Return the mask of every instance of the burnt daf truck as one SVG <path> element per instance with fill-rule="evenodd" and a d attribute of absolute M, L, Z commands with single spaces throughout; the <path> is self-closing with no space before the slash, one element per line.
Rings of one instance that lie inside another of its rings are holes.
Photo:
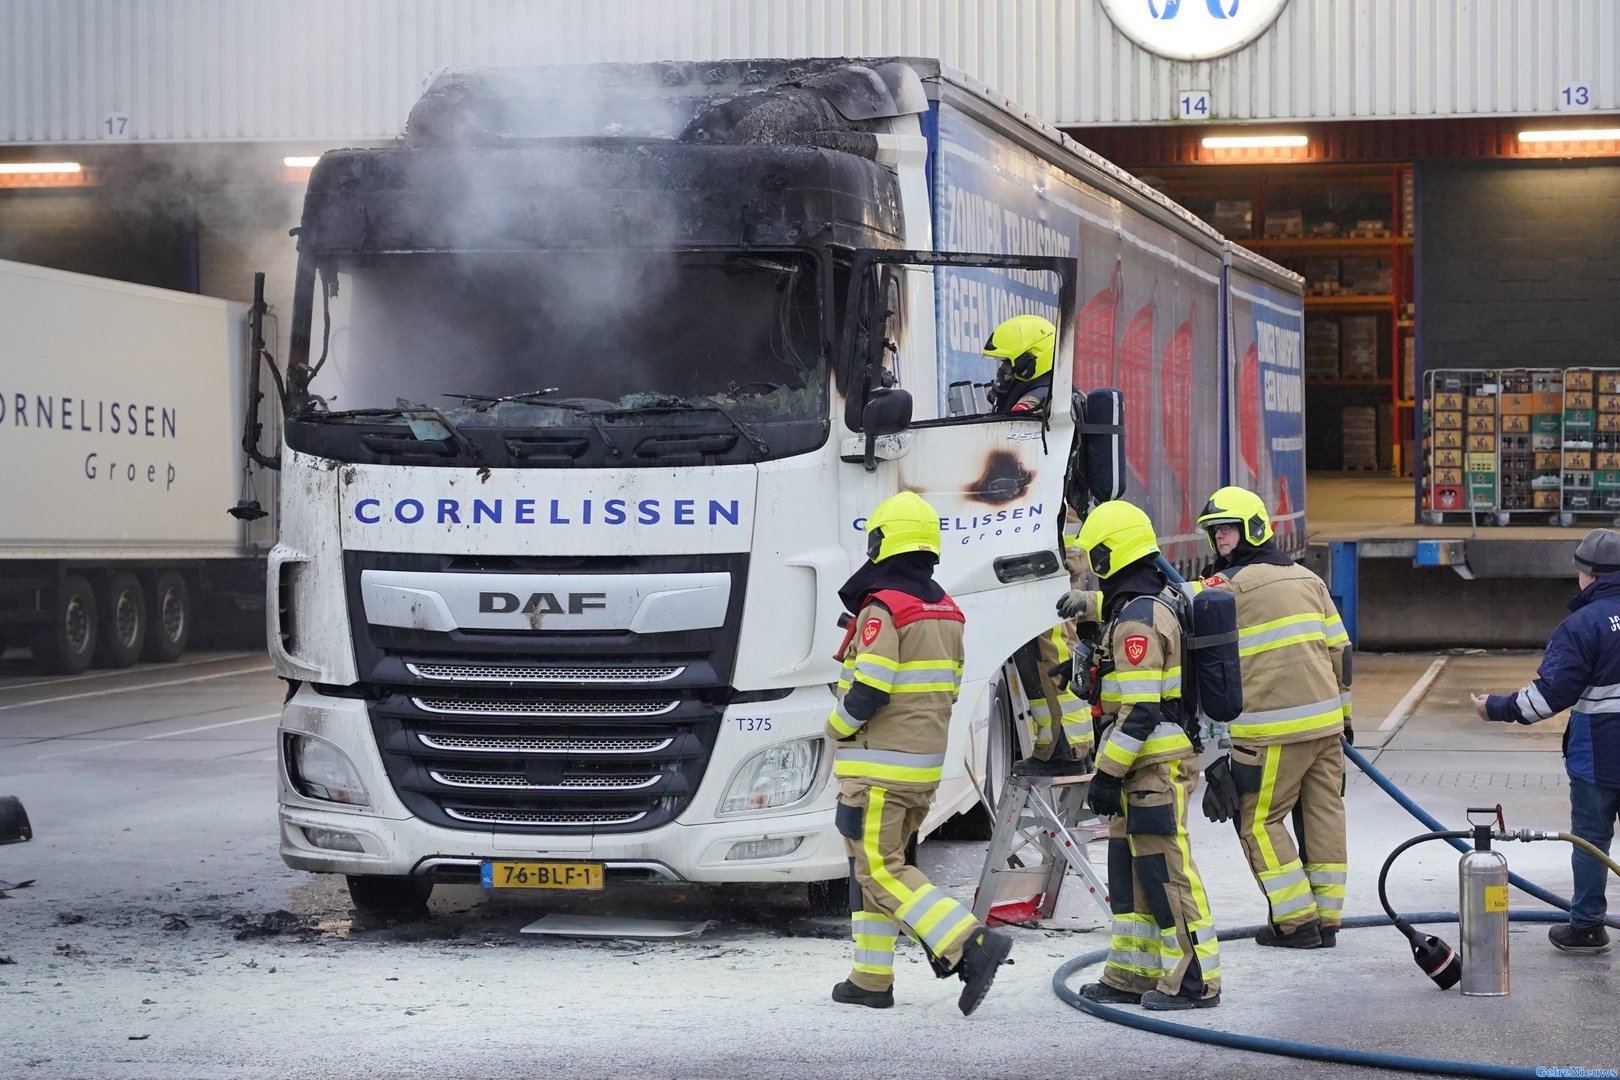
<path fill-rule="evenodd" d="M 1020 745 L 1028 704 L 1013 654 L 1056 621 L 1054 601 L 1068 586 L 1063 543 L 1066 490 L 1075 386 L 1140 385 L 1135 453 L 1119 469 L 1167 534 L 1166 554 L 1187 569 L 1202 555 L 1191 519 L 1230 472 L 1225 345 L 1228 244 L 1202 222 L 979 84 L 930 60 L 810 59 L 447 72 L 425 90 L 396 146 L 327 152 L 312 171 L 301 226 L 281 469 L 281 526 L 268 577 L 271 655 L 291 688 L 279 730 L 281 855 L 295 869 L 345 874 L 360 909 L 420 911 L 435 882 L 593 890 L 629 882 L 800 882 L 820 908 L 844 904 L 846 867 L 823 728 L 839 666 L 839 586 L 865 556 L 864 515 L 888 494 L 914 489 L 939 509 L 945 546 L 939 576 L 967 613 L 967 662 L 941 788 L 926 827 L 979 828 Z M 1003 317 L 1040 313 L 1061 327 L 1050 416 L 985 414 L 983 342 Z M 1298 353 L 1298 279 L 1250 259 L 1245 280 L 1289 307 Z M 1229 477 L 1266 485 L 1296 463 L 1264 460 L 1265 475 Z"/>

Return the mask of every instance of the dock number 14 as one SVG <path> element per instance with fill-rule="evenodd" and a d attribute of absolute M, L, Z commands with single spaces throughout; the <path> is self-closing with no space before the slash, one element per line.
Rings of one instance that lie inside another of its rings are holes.
<path fill-rule="evenodd" d="M 1211 111 L 1209 90 L 1183 90 L 1178 96 L 1178 120 L 1203 120 L 1209 118 Z"/>

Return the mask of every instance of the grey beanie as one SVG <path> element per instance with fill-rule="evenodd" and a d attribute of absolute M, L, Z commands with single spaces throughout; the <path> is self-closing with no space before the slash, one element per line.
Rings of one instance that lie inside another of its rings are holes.
<path fill-rule="evenodd" d="M 1598 528 L 1591 531 L 1578 545 L 1574 554 L 1574 560 L 1578 567 L 1595 576 L 1599 576 L 1620 571 L 1620 532 L 1605 528 Z"/>

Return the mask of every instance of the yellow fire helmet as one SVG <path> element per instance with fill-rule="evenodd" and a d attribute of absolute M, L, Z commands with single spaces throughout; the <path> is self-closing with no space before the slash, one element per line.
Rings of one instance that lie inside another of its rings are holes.
<path fill-rule="evenodd" d="M 1121 500 L 1100 503 L 1088 514 L 1078 537 L 1078 545 L 1086 551 L 1093 572 L 1100 578 L 1105 579 L 1127 566 L 1145 557 L 1159 552 L 1154 528 L 1147 514 L 1135 505 Z"/>
<path fill-rule="evenodd" d="M 1238 525 L 1247 541 L 1255 546 L 1273 537 L 1273 531 L 1264 502 L 1258 495 L 1242 487 L 1228 486 L 1213 492 L 1198 520 L 1198 526 L 1204 533 L 1211 549 L 1215 549 L 1214 526 L 1227 523 Z"/>
<path fill-rule="evenodd" d="M 941 546 L 941 531 L 938 513 L 925 499 L 913 492 L 903 491 L 884 500 L 866 520 L 867 556 L 874 562 L 880 562 L 900 553 L 918 551 L 927 552 L 939 557 Z"/>
<path fill-rule="evenodd" d="M 1056 329 L 1050 321 L 1038 315 L 1026 314 L 1011 317 L 998 325 L 985 343 L 983 354 L 1009 364 L 1012 377 L 1018 381 L 1030 382 L 1047 374 L 1053 370 L 1056 339 Z"/>

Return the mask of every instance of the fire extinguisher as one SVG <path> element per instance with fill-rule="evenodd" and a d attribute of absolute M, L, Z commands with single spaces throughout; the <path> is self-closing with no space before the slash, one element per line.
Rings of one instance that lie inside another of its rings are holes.
<path fill-rule="evenodd" d="M 1464 996 L 1505 996 L 1509 993 L 1508 934 L 1508 896 L 1509 872 L 1506 857 L 1491 846 L 1493 839 L 1530 839 L 1506 832 L 1502 810 L 1500 806 L 1468 809 L 1469 829 L 1425 833 L 1403 842 L 1388 857 L 1379 876 L 1379 898 L 1397 929 L 1407 937 L 1416 963 L 1442 990 L 1461 983 Z M 1459 921 L 1461 956 L 1439 937 L 1419 931 L 1395 912 L 1388 900 L 1386 886 L 1388 873 L 1396 858 L 1407 849 L 1423 842 L 1453 838 L 1472 838 L 1475 850 L 1465 853 L 1459 863 Z M 1485 821 L 1475 821 L 1475 814 L 1489 815 Z"/>
<path fill-rule="evenodd" d="M 1509 871 L 1506 856 L 1492 847 L 1493 842 L 1556 840 L 1574 844 L 1620 876 L 1620 864 L 1588 841 L 1568 833 L 1507 829 L 1500 804 L 1493 807 L 1467 809 L 1470 829 L 1426 833 L 1404 841 L 1386 859 L 1378 881 L 1380 901 L 1396 928 L 1408 938 L 1416 964 L 1443 990 L 1462 982 L 1462 993 L 1471 996 L 1505 996 L 1509 993 L 1508 926 L 1510 916 L 1508 904 Z M 1475 849 L 1464 854 L 1459 865 L 1459 920 L 1461 956 L 1439 937 L 1420 932 L 1395 912 L 1387 897 L 1386 886 L 1390 868 L 1399 854 L 1421 842 L 1470 838 Z M 1476 814 L 1489 815 L 1484 821 L 1475 821 Z"/>

